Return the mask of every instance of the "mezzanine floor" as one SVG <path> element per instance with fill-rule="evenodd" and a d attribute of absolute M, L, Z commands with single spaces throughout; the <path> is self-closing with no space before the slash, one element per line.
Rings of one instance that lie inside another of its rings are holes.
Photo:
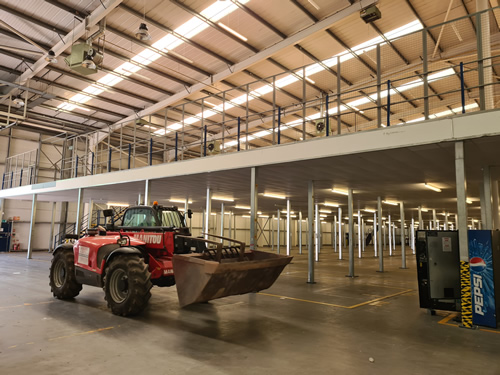
<path fill-rule="evenodd" d="M 408 255 L 408 269 L 402 271 L 400 255 L 385 259 L 385 273 L 378 273 L 378 260 L 368 248 L 363 259 L 356 259 L 356 279 L 346 278 L 348 260 L 339 261 L 330 247 L 324 247 L 316 271 L 316 285 L 307 284 L 307 254 L 300 255 L 294 250 L 295 258 L 272 288 L 257 294 L 230 297 L 181 309 L 178 305 L 175 288 L 154 288 L 149 308 L 140 316 L 131 319 L 115 316 L 107 309 L 101 289 L 86 287 L 74 301 L 60 301 L 52 298 L 48 284 L 48 270 L 51 254 L 37 251 L 31 261 L 26 260 L 25 253 L 0 253 L 0 374 L 6 374 L 158 374 L 357 374 L 469 374 L 475 372 L 486 374 L 500 374 L 500 330 L 485 329 L 473 330 L 461 329 L 453 319 L 454 314 L 439 312 L 434 316 L 419 308 L 414 256 Z"/>

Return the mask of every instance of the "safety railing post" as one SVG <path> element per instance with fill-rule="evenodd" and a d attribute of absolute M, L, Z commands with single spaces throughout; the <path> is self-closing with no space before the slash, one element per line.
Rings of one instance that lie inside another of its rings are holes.
<path fill-rule="evenodd" d="M 464 74 L 464 67 L 463 62 L 460 62 L 460 73 L 461 91 L 461 98 L 462 114 L 466 113 L 465 112 L 465 93 Z"/>
<path fill-rule="evenodd" d="M 92 150 L 91 155 L 91 169 L 90 171 L 92 176 L 94 173 L 94 153 Z"/>
<path fill-rule="evenodd" d="M 76 160 L 75 167 L 74 176 L 75 178 L 78 177 L 78 168 L 79 158 L 80 157 L 76 156 Z"/>
<path fill-rule="evenodd" d="M 5 173 L 3 173 L 2 180 L 2 191 L 4 189 L 5 179 Z"/>
<path fill-rule="evenodd" d="M 327 93 L 325 101 L 325 111 L 326 109 L 325 115 L 326 133 L 327 138 L 328 137 L 330 133 L 329 130 L 329 97 Z"/>
<path fill-rule="evenodd" d="M 112 150 L 113 149 L 109 148 L 108 159 L 108 173 L 111 172 L 111 166 L 112 154 Z"/>
<path fill-rule="evenodd" d="M 131 154 L 132 150 L 131 148 L 131 144 L 129 144 L 128 147 L 128 168 L 126 169 L 130 169 L 131 165 Z"/>
<path fill-rule="evenodd" d="M 278 142 L 277 142 L 279 146 L 281 139 L 280 129 L 281 121 L 281 107 L 278 107 Z"/>
<path fill-rule="evenodd" d="M 20 171 L 20 181 L 19 186 L 22 186 L 23 170 L 22 168 Z"/>
<path fill-rule="evenodd" d="M 237 151 L 240 151 L 240 141 L 241 123 L 241 119 L 239 116 L 237 119 Z"/>
<path fill-rule="evenodd" d="M 178 161 L 178 132 L 176 132 L 175 137 L 175 161 Z"/>
<path fill-rule="evenodd" d="M 391 82 L 389 79 L 387 82 L 387 127 L 391 126 L 390 125 L 390 117 L 391 113 L 390 108 L 391 105 L 390 100 L 390 92 Z"/>
<path fill-rule="evenodd" d="M 205 125 L 204 130 L 204 135 L 203 156 L 206 156 L 207 154 L 207 125 Z"/>
<path fill-rule="evenodd" d="M 10 183 L 10 188 L 12 188 L 13 184 L 13 171 L 11 172 Z"/>

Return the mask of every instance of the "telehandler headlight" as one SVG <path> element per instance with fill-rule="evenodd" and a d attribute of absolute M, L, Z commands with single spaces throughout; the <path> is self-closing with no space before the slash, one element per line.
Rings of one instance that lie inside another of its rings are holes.
<path fill-rule="evenodd" d="M 125 237 L 120 237 L 117 241 L 117 243 L 121 246 L 126 246 L 128 241 L 129 240 Z"/>

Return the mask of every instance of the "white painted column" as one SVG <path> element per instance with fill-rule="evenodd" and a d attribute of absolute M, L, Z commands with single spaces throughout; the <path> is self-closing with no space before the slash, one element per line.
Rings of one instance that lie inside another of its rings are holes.
<path fill-rule="evenodd" d="M 353 205 L 353 189 L 349 188 L 348 191 L 348 206 L 349 228 L 349 272 L 348 277 L 355 277 L 354 270 L 354 232 Z"/>
<path fill-rule="evenodd" d="M 33 194 L 32 199 L 31 217 L 30 222 L 30 226 L 28 242 L 27 257 L 27 259 L 32 259 L 32 255 L 34 238 L 35 224 L 36 220 L 37 200 L 37 194 Z"/>
<path fill-rule="evenodd" d="M 151 191 L 151 184 L 149 179 L 145 180 L 145 188 L 144 201 L 144 205 L 148 206 L 151 205 L 151 199 L 150 195 Z"/>
<path fill-rule="evenodd" d="M 307 283 L 315 283 L 314 278 L 314 265 L 313 242 L 313 225 L 314 203 L 314 182 L 309 180 L 308 187 L 308 196 L 307 200 L 308 204 L 308 279 Z"/>
<path fill-rule="evenodd" d="M 317 262 L 319 261 L 320 245 L 320 230 L 321 232 L 320 225 L 321 227 L 319 212 L 319 208 L 318 204 L 315 204 L 315 261 Z"/>
<path fill-rule="evenodd" d="M 377 200 L 378 227 L 379 233 L 378 243 L 379 251 L 379 271 L 377 272 L 384 272 L 384 256 L 383 252 L 385 247 L 385 229 L 384 231 L 385 226 L 382 225 L 382 200 L 380 196 L 379 196 Z M 384 242 L 383 247 L 382 244 L 382 237 Z"/>
<path fill-rule="evenodd" d="M 286 227 L 286 253 L 289 257 L 291 250 L 291 223 L 291 216 L 290 218 L 291 212 L 290 214 L 291 208 L 290 201 L 291 200 L 287 199 L 287 208 Z"/>
<path fill-rule="evenodd" d="M 52 208 L 51 223 L 49 239 L 49 245 L 48 250 L 49 252 L 53 252 L 54 250 L 54 230 L 55 226 L 56 208 L 56 202 L 53 202 L 52 204 Z"/>
<path fill-rule="evenodd" d="M 205 239 L 208 239 L 208 235 L 211 232 L 210 225 L 211 209 L 212 191 L 210 187 L 207 187 L 206 196 L 206 206 L 204 216 L 204 227 L 206 235 L 205 234 Z"/>
<path fill-rule="evenodd" d="M 401 248 L 402 260 L 402 264 L 401 268 L 405 269 L 407 268 L 406 261 L 406 248 L 405 244 L 406 240 L 405 231 L 405 220 L 404 203 L 400 201 L 400 209 L 401 229 L 400 237 L 401 239 Z"/>
<path fill-rule="evenodd" d="M 393 256 L 392 238 L 392 228 L 391 215 L 388 215 L 388 232 L 389 240 L 388 238 L 389 246 L 389 256 Z"/>
<path fill-rule="evenodd" d="M 420 205 L 418 208 L 418 218 L 419 224 L 418 226 L 419 230 L 423 230 L 424 228 L 424 224 L 422 216 L 422 208 Z"/>
<path fill-rule="evenodd" d="M 373 236 L 374 252 L 374 256 L 377 257 L 378 255 L 378 239 L 379 235 L 377 229 L 377 213 L 374 213 L 373 224 Z"/>
<path fill-rule="evenodd" d="M 302 213 L 303 212 L 299 211 L 298 216 L 299 234 L 298 240 L 299 254 L 302 254 Z"/>
<path fill-rule="evenodd" d="M 358 243 L 358 258 L 362 258 L 362 248 L 361 233 L 362 229 L 361 216 L 360 210 L 358 210 L 357 215 L 358 229 L 357 233 Z"/>
<path fill-rule="evenodd" d="M 277 253 L 280 254 L 280 246 L 281 240 L 280 236 L 281 232 L 280 219 L 280 211 L 278 208 L 277 213 Z"/>
<path fill-rule="evenodd" d="M 342 245 L 343 241 L 342 222 L 342 210 L 340 206 L 338 209 L 338 219 L 339 217 L 338 224 L 338 248 L 339 260 L 342 260 Z"/>
<path fill-rule="evenodd" d="M 334 216 L 333 227 L 334 245 L 334 252 L 337 252 L 337 216 Z"/>
<path fill-rule="evenodd" d="M 224 237 L 224 214 L 225 216 L 224 209 L 224 202 L 221 202 L 221 209 L 220 216 L 221 214 L 220 225 L 220 236 Z M 222 243 L 225 241 L 222 239 L 220 239 L 220 242 Z"/>
<path fill-rule="evenodd" d="M 251 215 L 250 222 L 250 250 L 256 250 L 257 246 L 257 236 L 258 204 L 258 181 L 257 170 L 254 166 L 251 169 L 251 192 L 250 196 L 251 210 L 250 217 Z"/>

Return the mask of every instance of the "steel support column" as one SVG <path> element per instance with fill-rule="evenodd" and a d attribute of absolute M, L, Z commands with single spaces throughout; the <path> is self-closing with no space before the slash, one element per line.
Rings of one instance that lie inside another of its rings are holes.
<path fill-rule="evenodd" d="M 461 291 L 462 325 L 467 328 L 472 328 L 472 304 L 470 278 L 468 239 L 467 212 L 467 190 L 465 170 L 465 164 L 464 145 L 463 141 L 455 142 L 455 165 L 456 183 L 457 205 L 459 244 L 460 261 Z"/>
<path fill-rule="evenodd" d="M 298 240 L 299 254 L 302 254 L 302 213 L 300 210 L 298 215 L 299 225 L 299 235 Z"/>
<path fill-rule="evenodd" d="M 355 277 L 354 272 L 354 230 L 353 207 L 353 189 L 349 188 L 348 191 L 348 203 L 349 237 L 349 270 L 348 277 Z"/>
<path fill-rule="evenodd" d="M 343 233 L 342 232 L 342 210 L 340 206 L 338 209 L 338 219 L 339 217 L 338 224 L 338 248 L 339 260 L 341 260 L 343 259 L 342 254 Z"/>
<path fill-rule="evenodd" d="M 406 259 L 405 234 L 405 220 L 404 203 L 400 202 L 400 210 L 401 228 L 401 232 L 400 234 L 401 244 L 402 264 L 401 269 L 407 269 L 406 263 Z"/>
<path fill-rule="evenodd" d="M 54 250 L 54 231 L 55 223 L 56 211 L 56 207 L 57 203 L 53 201 L 52 205 L 51 224 L 50 230 L 49 241 L 48 251 L 51 252 Z"/>
<path fill-rule="evenodd" d="M 221 213 L 220 211 L 221 216 L 220 225 L 221 225 L 220 230 L 220 236 L 223 237 L 224 237 L 224 214 L 225 216 L 224 209 L 224 202 L 221 202 Z M 223 239 L 220 239 L 220 242 L 223 243 Z"/>
<path fill-rule="evenodd" d="M 315 211 L 314 215 L 315 231 L 315 261 L 318 262 L 319 260 L 321 233 L 320 225 L 319 206 L 317 203 L 314 207 Z"/>
<path fill-rule="evenodd" d="M 251 167 L 251 190 L 250 195 L 251 211 L 250 216 L 251 214 L 250 223 L 250 250 L 256 250 L 257 244 L 256 245 L 257 239 L 257 222 L 258 214 L 257 216 L 258 206 L 258 196 L 257 171 L 256 167 Z"/>
<path fill-rule="evenodd" d="M 287 209 L 286 228 L 286 253 L 289 257 L 291 250 L 291 220 L 290 213 L 291 209 L 290 205 L 290 201 L 291 200 L 287 199 Z"/>
<path fill-rule="evenodd" d="M 384 248 L 382 246 L 382 238 L 384 238 L 384 243 L 385 241 L 385 237 L 383 232 L 382 223 L 382 201 L 381 197 L 378 197 L 377 201 L 377 205 L 378 227 L 379 235 L 378 239 L 379 255 L 379 272 L 384 272 L 384 265 L 383 252 Z"/>
<path fill-rule="evenodd" d="M 309 180 L 308 185 L 308 195 L 307 199 L 308 205 L 308 279 L 307 283 L 315 283 L 314 278 L 314 264 L 313 241 L 313 226 L 314 204 L 314 182 Z"/>
<path fill-rule="evenodd" d="M 30 226 L 28 244 L 27 255 L 27 259 L 32 259 L 33 244 L 34 240 L 35 223 L 36 219 L 37 201 L 37 194 L 33 194 L 32 201 L 31 213 Z"/>
<path fill-rule="evenodd" d="M 204 215 L 204 230 L 206 234 L 204 239 L 208 239 L 208 234 L 210 234 L 210 225 L 211 209 L 212 209 L 211 205 L 212 195 L 212 191 L 210 187 L 207 187 L 206 196 L 206 205 Z"/>

